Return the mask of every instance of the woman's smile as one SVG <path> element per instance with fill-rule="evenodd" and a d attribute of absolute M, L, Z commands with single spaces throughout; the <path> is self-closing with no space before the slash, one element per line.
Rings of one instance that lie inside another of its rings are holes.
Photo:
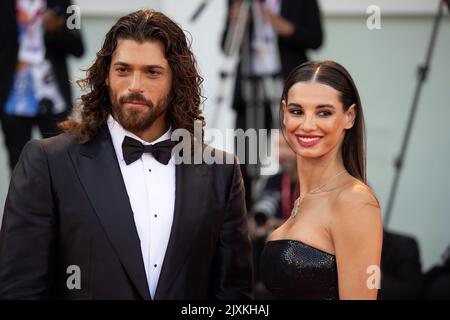
<path fill-rule="evenodd" d="M 295 135 L 300 146 L 308 148 L 311 147 L 313 147 L 319 143 L 322 138 L 322 136 L 312 135 L 305 135 L 297 134 Z"/>

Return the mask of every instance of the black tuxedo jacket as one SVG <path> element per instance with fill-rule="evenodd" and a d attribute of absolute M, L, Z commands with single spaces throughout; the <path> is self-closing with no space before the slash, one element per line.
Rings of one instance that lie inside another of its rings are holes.
<path fill-rule="evenodd" d="M 33 299 L 46 298 L 81 299 L 251 299 L 253 294 L 251 251 L 248 236 L 243 184 L 239 167 L 236 163 L 228 165 L 186 164 L 176 165 L 176 195 L 173 225 L 155 296 L 150 298 L 141 252 L 140 244 L 125 186 L 108 129 L 105 125 L 99 135 L 87 144 L 80 144 L 69 134 L 65 133 L 53 138 L 32 141 L 27 144 L 14 171 L 5 205 L 3 222 L 0 234 L 0 297 L 10 299 Z M 75 273 L 69 266 L 79 266 L 81 288 L 69 289 Z"/>

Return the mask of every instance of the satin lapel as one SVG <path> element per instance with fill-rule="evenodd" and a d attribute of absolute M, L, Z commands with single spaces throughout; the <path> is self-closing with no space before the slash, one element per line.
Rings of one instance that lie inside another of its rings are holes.
<path fill-rule="evenodd" d="M 195 165 L 181 164 L 176 166 L 176 194 L 174 216 L 170 237 L 157 287 L 155 294 L 155 299 L 165 299 L 181 267 L 185 261 L 192 245 L 192 241 L 196 236 L 202 221 L 206 212 L 205 208 L 209 185 L 209 177 L 207 169 L 207 165 Z"/>
<path fill-rule="evenodd" d="M 70 156 L 78 173 L 81 182 L 98 217 L 105 231 L 121 262 L 138 291 L 144 299 L 150 299 L 150 297 L 140 245 L 140 240 L 138 236 L 130 203 L 110 135 L 108 128 L 104 126 L 100 134 L 90 142 L 80 146 L 80 152 L 73 151 Z"/>

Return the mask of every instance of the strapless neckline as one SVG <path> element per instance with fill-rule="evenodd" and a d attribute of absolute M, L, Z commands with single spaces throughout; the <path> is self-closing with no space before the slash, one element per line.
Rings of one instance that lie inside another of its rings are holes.
<path fill-rule="evenodd" d="M 329 300 L 339 299 L 338 281 L 337 264 L 335 255 L 312 246 L 299 240 L 293 239 L 278 239 L 276 240 L 267 241 L 260 258 L 260 271 L 262 280 L 275 299 L 296 299 Z"/>
<path fill-rule="evenodd" d="M 300 240 L 294 239 L 276 239 L 274 240 L 269 240 L 268 239 L 267 244 L 273 242 L 295 242 L 299 244 L 310 248 L 318 251 L 325 254 L 330 256 L 335 257 L 335 254 L 332 254 L 323 250 L 319 249 L 304 242 Z"/>

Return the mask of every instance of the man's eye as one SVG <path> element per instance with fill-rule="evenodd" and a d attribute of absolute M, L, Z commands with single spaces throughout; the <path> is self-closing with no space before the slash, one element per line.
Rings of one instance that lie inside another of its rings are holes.
<path fill-rule="evenodd" d="M 149 70 L 148 73 L 150 76 L 156 76 L 160 74 L 160 72 L 155 70 Z"/>
<path fill-rule="evenodd" d="M 116 68 L 116 71 L 120 73 L 124 73 L 128 70 L 124 67 L 118 67 L 120 68 Z"/>

